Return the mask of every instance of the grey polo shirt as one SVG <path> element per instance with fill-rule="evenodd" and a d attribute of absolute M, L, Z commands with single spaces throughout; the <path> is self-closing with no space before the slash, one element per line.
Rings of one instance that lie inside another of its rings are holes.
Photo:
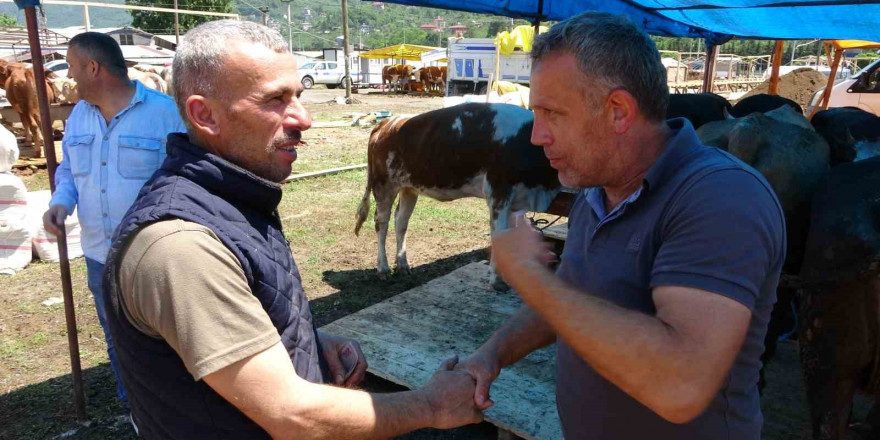
<path fill-rule="evenodd" d="M 609 213 L 605 213 L 603 189 L 591 188 L 581 192 L 571 210 L 568 236 L 557 274 L 589 294 L 650 315 L 656 313 L 651 291 L 656 286 L 671 285 L 697 288 L 732 298 L 747 307 L 753 313 L 746 339 L 722 387 L 707 410 L 691 423 L 677 425 L 667 422 L 598 374 L 561 340 L 557 345 L 557 403 L 566 439 L 760 439 L 762 422 L 757 384 L 764 339 L 785 254 L 785 228 L 782 210 L 769 184 L 758 172 L 722 150 L 701 145 L 690 123 L 681 118 L 666 121 L 675 132 L 666 149 L 647 173 L 641 188 Z"/>

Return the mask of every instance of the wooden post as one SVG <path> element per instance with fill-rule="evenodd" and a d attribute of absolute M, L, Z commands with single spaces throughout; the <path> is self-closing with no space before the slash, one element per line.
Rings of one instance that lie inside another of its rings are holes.
<path fill-rule="evenodd" d="M 344 61 L 345 77 L 344 79 L 346 103 L 349 103 L 351 96 L 351 83 L 352 83 L 350 71 L 349 37 L 348 16 L 348 4 L 347 0 L 342 0 L 342 13 L 343 27 Z"/>
<path fill-rule="evenodd" d="M 784 42 L 781 40 L 776 40 L 775 48 L 772 60 L 772 67 L 770 80 L 768 90 L 768 94 L 773 95 L 777 95 L 778 89 L 779 73 L 783 55 L 783 48 Z"/>
<path fill-rule="evenodd" d="M 70 357 L 75 409 L 77 418 L 81 421 L 87 421 L 86 404 L 78 343 L 78 337 L 72 291 L 72 286 L 65 229 L 62 224 L 57 240 L 58 245 L 67 332 Z M 49 170 L 50 191 L 55 192 L 54 176 L 57 165 L 57 160 L 55 156 L 54 138 L 51 126 L 51 119 L 47 93 L 45 75 L 42 65 L 42 54 L 39 39 L 35 8 L 31 6 L 25 8 L 26 21 L 28 32 L 28 36 L 32 59 L 36 62 L 33 71 L 35 79 L 38 104 L 47 162 Z"/>
<path fill-rule="evenodd" d="M 826 110 L 829 103 L 831 92 L 835 82 L 835 79 L 838 68 L 841 61 L 844 50 L 839 48 L 834 53 L 834 57 L 830 73 L 827 84 L 820 99 L 810 112 L 809 119 L 810 119 L 820 110 Z"/>
<path fill-rule="evenodd" d="M 706 61 L 704 65 L 704 75 L 702 88 L 702 92 L 707 93 L 712 92 L 714 83 L 716 68 L 716 64 L 720 46 L 712 44 L 707 42 Z"/>

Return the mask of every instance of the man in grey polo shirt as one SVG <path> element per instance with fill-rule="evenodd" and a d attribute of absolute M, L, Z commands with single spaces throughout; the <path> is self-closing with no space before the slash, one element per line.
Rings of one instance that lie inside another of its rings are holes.
<path fill-rule="evenodd" d="M 530 101 L 535 113 L 532 143 L 541 146 L 564 185 L 587 188 L 579 194 L 571 210 L 568 239 L 556 274 L 546 268 L 550 253 L 535 230 L 525 225 L 493 236 L 492 251 L 499 272 L 528 304 L 461 365 L 477 378 L 476 404 L 489 405 L 489 386 L 501 370 L 536 349 L 557 341 L 557 403 L 564 433 L 567 439 L 760 439 L 762 422 L 757 385 L 763 342 L 784 257 L 785 227 L 781 207 L 767 182 L 759 173 L 725 152 L 701 145 L 690 123 L 682 119 L 663 121 L 668 100 L 665 71 L 652 40 L 628 21 L 605 14 L 585 13 L 561 22 L 535 40 Z"/>

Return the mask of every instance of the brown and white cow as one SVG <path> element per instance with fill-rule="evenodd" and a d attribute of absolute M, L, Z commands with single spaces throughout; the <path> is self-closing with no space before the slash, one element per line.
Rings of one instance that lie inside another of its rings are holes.
<path fill-rule="evenodd" d="M 436 91 L 441 93 L 445 87 L 445 79 L 443 76 L 440 68 L 435 66 L 426 66 L 417 70 L 416 77 L 416 81 L 422 84 L 423 95 L 427 95 L 428 93 Z"/>
<path fill-rule="evenodd" d="M 490 213 L 490 227 L 493 232 L 508 229 L 509 214 L 518 211 L 545 211 L 560 189 L 557 173 L 550 165 L 542 149 L 530 143 L 534 113 L 519 107 L 505 104 L 472 103 L 450 107 L 413 116 L 396 116 L 381 122 L 371 133 L 368 149 L 368 168 L 366 189 L 356 216 L 355 234 L 359 232 L 368 215 L 371 192 L 376 200 L 375 226 L 378 236 L 378 273 L 383 279 L 390 271 L 386 256 L 385 243 L 393 202 L 400 193 L 395 219 L 397 244 L 396 269 L 405 272 L 409 270 L 406 254 L 406 237 L 408 222 L 420 193 L 443 202 L 466 197 L 486 198 Z M 493 286 L 500 288 L 505 285 L 493 277 Z"/>

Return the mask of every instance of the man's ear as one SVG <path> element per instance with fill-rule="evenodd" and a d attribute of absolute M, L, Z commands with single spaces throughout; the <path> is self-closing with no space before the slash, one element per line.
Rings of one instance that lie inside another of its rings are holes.
<path fill-rule="evenodd" d="M 203 139 L 209 139 L 219 135 L 220 129 L 216 112 L 208 99 L 200 95 L 192 95 L 187 98 L 185 106 L 186 116 L 197 136 Z"/>
<path fill-rule="evenodd" d="M 625 134 L 634 123 L 639 113 L 639 106 L 634 96 L 625 90 L 621 89 L 616 89 L 611 92 L 606 99 L 606 104 L 610 107 L 613 126 L 616 134 Z"/>
<path fill-rule="evenodd" d="M 87 72 L 90 77 L 96 78 L 98 75 L 101 68 L 100 64 L 94 60 L 89 60 L 87 64 Z"/>

